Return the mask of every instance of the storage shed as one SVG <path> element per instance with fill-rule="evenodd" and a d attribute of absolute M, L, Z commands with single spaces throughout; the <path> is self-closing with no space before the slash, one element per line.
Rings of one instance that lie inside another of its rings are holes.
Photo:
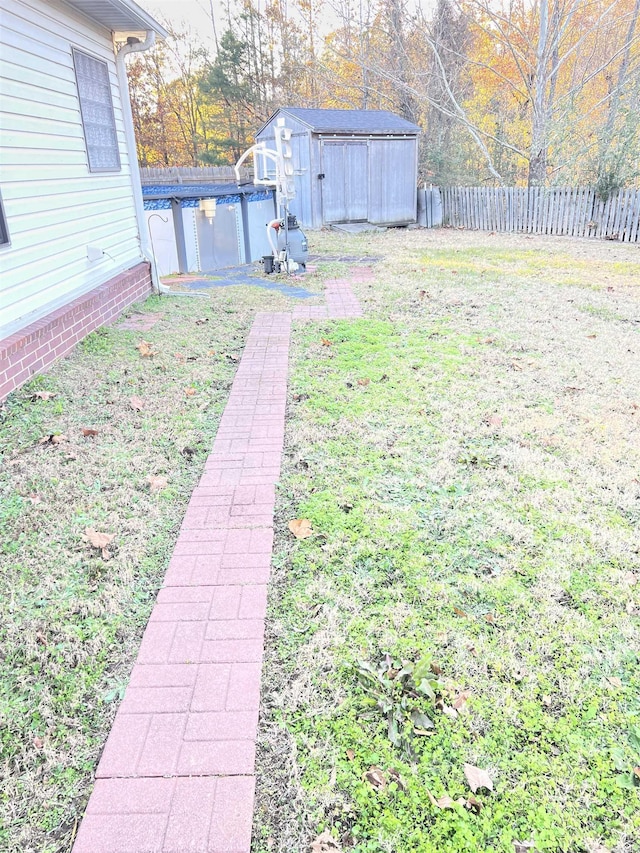
<path fill-rule="evenodd" d="M 365 222 L 380 225 L 403 225 L 416 221 L 417 188 L 418 126 L 390 112 L 370 110 L 280 108 L 258 132 L 255 139 L 274 148 L 274 126 L 283 117 L 286 126 L 292 130 L 292 152 L 295 171 L 296 196 L 289 208 L 303 225 L 312 228 L 334 223 Z"/>

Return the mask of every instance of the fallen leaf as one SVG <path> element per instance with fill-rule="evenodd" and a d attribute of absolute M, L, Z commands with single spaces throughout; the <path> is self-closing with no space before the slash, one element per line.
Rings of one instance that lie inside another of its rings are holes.
<path fill-rule="evenodd" d="M 44 741 L 39 736 L 35 736 L 33 740 L 33 744 L 36 749 L 40 750 L 42 749 L 44 745 Z"/>
<path fill-rule="evenodd" d="M 207 351 L 207 355 L 209 356 L 212 356 L 216 355 L 216 351 L 212 349 L 211 349 Z"/>
<path fill-rule="evenodd" d="M 185 359 L 185 355 L 182 353 L 178 353 L 180 352 L 176 353 L 175 352 L 174 356 L 177 360 L 182 361 L 186 360 Z"/>
<path fill-rule="evenodd" d="M 353 749 L 347 749 L 346 754 L 349 761 L 353 761 L 355 758 L 355 753 Z"/>
<path fill-rule="evenodd" d="M 149 475 L 147 478 L 150 488 L 150 492 L 153 494 L 158 492 L 166 488 L 169 479 L 165 476 L 159 475 Z"/>
<path fill-rule="evenodd" d="M 314 534 L 313 533 L 309 519 L 294 519 L 289 522 L 288 527 L 291 533 L 298 539 L 304 539 Z"/>
<path fill-rule="evenodd" d="M 47 646 L 48 644 L 47 639 L 43 632 L 39 630 L 36 634 L 36 642 L 41 645 L 43 646 Z"/>
<path fill-rule="evenodd" d="M 365 386 L 365 387 L 370 383 L 370 379 L 368 378 L 361 378 L 357 380 L 357 384 L 361 386 Z"/>
<path fill-rule="evenodd" d="M 484 617 L 485 621 L 492 625 L 496 625 L 496 620 L 495 616 L 491 613 L 487 613 Z"/>
<path fill-rule="evenodd" d="M 457 607 L 453 608 L 455 614 L 461 617 L 462 618 L 469 618 L 467 613 L 461 609 Z"/>
<path fill-rule="evenodd" d="M 84 531 L 86 540 L 95 548 L 105 550 L 115 537 L 115 534 L 109 534 L 97 531 L 95 529 L 87 527 Z"/>
<path fill-rule="evenodd" d="M 399 771 L 394 768 L 388 770 L 390 782 L 394 782 L 397 786 L 399 790 L 404 791 L 406 790 L 406 785 L 399 772 Z"/>
<path fill-rule="evenodd" d="M 317 836 L 310 846 L 310 853 L 333 853 L 342 849 L 337 840 L 332 837 L 329 830 L 325 830 L 321 835 Z"/>
<path fill-rule="evenodd" d="M 488 425 L 496 428 L 502 426 L 502 418 L 497 415 L 493 415 L 488 418 Z"/>
<path fill-rule="evenodd" d="M 466 647 L 469 652 L 475 657 L 477 657 L 478 653 L 475 647 L 476 646 L 471 645 Z"/>
<path fill-rule="evenodd" d="M 432 673 L 438 676 L 442 675 L 442 670 L 438 664 L 434 662 L 433 661 L 430 665 L 430 669 Z"/>
<path fill-rule="evenodd" d="M 42 498 L 37 494 L 33 493 L 26 497 L 26 500 L 30 502 L 32 505 L 36 505 L 42 502 Z"/>
<path fill-rule="evenodd" d="M 131 408 L 136 411 L 140 411 L 144 408 L 145 404 L 144 400 L 138 396 L 132 396 L 129 401 Z"/>
<path fill-rule="evenodd" d="M 511 364 L 512 369 L 516 370 L 517 371 L 522 371 L 522 369 L 523 369 L 521 365 L 514 361 L 512 361 Z"/>
<path fill-rule="evenodd" d="M 184 389 L 186 395 L 190 397 L 190 396 L 194 396 L 196 393 L 196 389 L 192 387 L 188 387 Z"/>
<path fill-rule="evenodd" d="M 633 774 L 636 778 L 640 779 L 640 766 L 637 766 L 633 768 Z"/>
<path fill-rule="evenodd" d="M 153 348 L 151 344 L 147 341 L 141 340 L 136 346 L 139 352 L 141 357 L 151 357 L 158 353 Z"/>
<path fill-rule="evenodd" d="M 43 445 L 48 444 L 57 445 L 66 441 L 67 441 L 67 437 L 62 434 L 50 434 L 39 439 L 38 443 Z"/>
<path fill-rule="evenodd" d="M 477 792 L 478 788 L 486 788 L 491 791 L 493 791 L 493 783 L 487 771 L 469 764 L 465 763 L 463 767 L 464 773 L 470 788 L 474 794 Z"/>
<path fill-rule="evenodd" d="M 586 338 L 590 339 L 594 339 L 598 336 L 595 334 L 591 334 L 586 336 L 588 337 Z"/>
<path fill-rule="evenodd" d="M 433 796 L 429 789 L 426 789 L 427 795 L 432 805 L 440 809 L 454 808 L 455 802 L 449 795 L 445 795 L 437 799 Z"/>
<path fill-rule="evenodd" d="M 482 808 L 482 803 L 473 796 L 469 795 L 464 803 L 464 807 L 468 810 L 473 811 L 477 814 L 479 814 Z"/>
<path fill-rule="evenodd" d="M 463 709 L 467 702 L 471 694 L 470 691 L 462 691 L 455 697 L 452 703 L 453 708 L 459 711 Z"/>
<path fill-rule="evenodd" d="M 618 677 L 607 677 L 607 679 L 606 679 L 613 687 L 620 688 L 622 687 L 622 682 L 620 678 Z"/>
<path fill-rule="evenodd" d="M 495 339 L 491 337 L 487 337 L 480 342 L 486 344 L 491 344 L 495 342 Z"/>
<path fill-rule="evenodd" d="M 98 435 L 99 431 L 93 428 L 83 428 L 82 431 L 83 436 L 88 437 L 93 437 Z"/>
<path fill-rule="evenodd" d="M 57 392 L 43 391 L 39 391 L 32 395 L 31 400 L 36 401 L 34 400 L 39 399 L 45 401 L 49 400 L 57 396 Z"/>
<path fill-rule="evenodd" d="M 321 340 L 322 346 L 328 347 L 332 346 L 332 341 L 326 338 L 322 338 Z"/>
<path fill-rule="evenodd" d="M 383 772 L 379 767 L 372 765 L 363 775 L 363 781 L 367 781 L 373 787 L 377 789 L 384 789 L 386 786 L 386 779 Z"/>
<path fill-rule="evenodd" d="M 445 703 L 441 703 L 441 710 L 443 714 L 444 714 L 452 719 L 456 719 L 458 715 L 457 710 L 450 706 Z"/>

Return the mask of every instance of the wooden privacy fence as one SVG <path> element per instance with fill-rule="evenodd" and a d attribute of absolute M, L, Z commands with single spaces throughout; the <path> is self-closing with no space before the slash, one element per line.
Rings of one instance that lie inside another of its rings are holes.
<path fill-rule="evenodd" d="M 233 166 L 218 166 L 214 167 L 140 167 L 141 180 L 143 184 L 162 184 L 205 183 L 209 182 L 218 183 L 236 183 L 236 176 Z M 246 179 L 248 174 L 245 170 L 241 170 L 241 178 Z"/>
<path fill-rule="evenodd" d="M 434 227 L 441 226 L 443 222 L 443 214 L 442 199 L 440 189 L 432 186 L 427 189 L 426 185 L 422 188 L 418 188 L 417 211 L 417 216 L 418 224 L 424 227 Z"/>
<path fill-rule="evenodd" d="M 460 187 L 442 189 L 444 222 L 453 226 L 479 230 L 515 232 L 601 238 L 629 242 L 638 242 L 640 238 L 640 190 L 632 189 L 622 190 L 610 196 L 606 201 L 601 199 L 593 188 L 483 188 Z"/>

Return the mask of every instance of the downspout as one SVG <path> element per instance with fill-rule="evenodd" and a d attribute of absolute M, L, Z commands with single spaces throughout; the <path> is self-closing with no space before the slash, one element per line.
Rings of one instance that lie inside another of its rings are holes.
<path fill-rule="evenodd" d="M 160 281 L 153 249 L 150 243 L 144 212 L 141 181 L 137 153 L 137 148 L 129 92 L 125 61 L 126 56 L 132 53 L 146 51 L 155 44 L 156 36 L 155 31 L 147 31 L 145 41 L 130 39 L 119 48 L 116 54 L 116 66 L 121 100 L 125 138 L 129 156 L 130 175 L 133 192 L 135 211 L 139 234 L 141 252 L 143 257 L 150 264 L 152 284 L 155 291 L 160 294 L 173 295 L 197 295 L 193 293 L 179 293 L 164 286 Z"/>

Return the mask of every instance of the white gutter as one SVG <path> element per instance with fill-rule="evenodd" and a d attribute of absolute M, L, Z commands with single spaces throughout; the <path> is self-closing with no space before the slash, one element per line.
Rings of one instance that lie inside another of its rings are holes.
<path fill-rule="evenodd" d="M 151 30 L 146 33 L 145 41 L 128 42 L 119 48 L 116 55 L 116 64 L 124 124 L 125 137 L 129 158 L 130 176 L 142 256 L 150 263 L 152 282 L 155 291 L 160 292 L 161 285 L 153 252 L 148 241 L 142 196 L 142 188 L 138 163 L 137 150 L 130 100 L 126 68 L 125 57 L 131 53 L 144 51 L 152 47 L 155 43 L 155 32 Z"/>
<path fill-rule="evenodd" d="M 146 51 L 155 44 L 156 36 L 155 32 L 151 30 L 146 33 L 145 41 L 129 41 L 120 47 L 116 55 L 116 65 L 121 101 L 126 144 L 128 149 L 131 183 L 142 256 L 150 264 L 152 283 L 156 293 L 170 295 L 196 295 L 196 293 L 180 293 L 167 288 L 161 283 L 158 272 L 154 253 L 150 241 L 144 211 L 141 181 L 137 153 L 137 148 L 129 93 L 125 59 L 130 53 Z"/>

